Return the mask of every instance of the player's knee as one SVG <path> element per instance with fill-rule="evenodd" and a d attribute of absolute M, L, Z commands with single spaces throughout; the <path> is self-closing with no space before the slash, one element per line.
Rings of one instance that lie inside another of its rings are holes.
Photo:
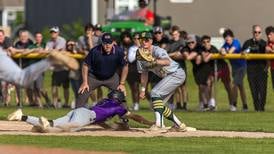
<path fill-rule="evenodd" d="M 151 96 L 151 98 L 161 98 L 161 96 L 159 92 L 153 89 L 152 89 L 150 94 Z"/>

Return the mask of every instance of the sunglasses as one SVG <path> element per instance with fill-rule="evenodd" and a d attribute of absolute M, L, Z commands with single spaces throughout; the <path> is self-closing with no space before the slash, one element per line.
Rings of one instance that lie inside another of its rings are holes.
<path fill-rule="evenodd" d="M 254 34 L 261 34 L 261 31 L 254 31 Z"/>
<path fill-rule="evenodd" d="M 157 34 L 163 34 L 160 32 L 154 32 L 155 36 Z"/>
<path fill-rule="evenodd" d="M 148 42 L 151 40 L 148 38 L 143 38 L 142 41 L 147 43 Z"/>
<path fill-rule="evenodd" d="M 112 43 L 113 42 L 109 43 L 111 42 L 106 42 L 101 44 L 106 45 L 111 45 Z"/>
<path fill-rule="evenodd" d="M 138 40 L 141 38 L 134 38 L 132 39 Z"/>
<path fill-rule="evenodd" d="M 194 44 L 196 42 L 193 41 L 191 42 L 187 42 L 187 44 Z"/>

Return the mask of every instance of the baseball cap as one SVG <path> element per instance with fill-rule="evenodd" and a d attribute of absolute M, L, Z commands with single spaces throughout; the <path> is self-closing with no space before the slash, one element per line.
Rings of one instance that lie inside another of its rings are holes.
<path fill-rule="evenodd" d="M 158 32 L 162 33 L 163 32 L 163 28 L 159 26 L 157 26 L 153 28 L 153 33 L 157 33 Z"/>
<path fill-rule="evenodd" d="M 187 37 L 187 43 L 192 42 L 196 42 L 196 36 L 193 34 L 189 34 Z"/>
<path fill-rule="evenodd" d="M 104 33 L 102 36 L 102 43 L 105 44 L 111 44 L 113 41 L 112 35 L 109 33 Z"/>
<path fill-rule="evenodd" d="M 141 38 L 144 39 L 144 38 L 147 39 L 152 39 L 153 37 L 151 33 L 149 32 L 142 32 L 141 34 Z"/>
<path fill-rule="evenodd" d="M 58 26 L 52 26 L 54 27 L 50 28 L 50 32 L 56 32 L 56 33 L 60 31 Z"/>
<path fill-rule="evenodd" d="M 100 24 L 96 24 L 94 27 L 95 30 L 102 30 L 102 25 Z"/>

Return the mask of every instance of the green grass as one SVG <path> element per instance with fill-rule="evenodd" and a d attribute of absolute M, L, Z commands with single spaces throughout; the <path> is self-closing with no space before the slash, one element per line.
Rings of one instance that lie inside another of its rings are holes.
<path fill-rule="evenodd" d="M 8 136 L 0 136 L 0 144 L 6 144 L 29 145 L 42 147 L 55 148 L 65 148 L 82 150 L 103 151 L 121 151 L 129 153 L 141 154 L 154 153 L 160 154 L 171 153 L 217 153 L 215 154 L 224 153 L 237 153 L 242 154 L 247 153 L 249 154 L 254 153 L 272 153 L 274 149 L 274 139 L 251 139 L 229 138 L 204 138 L 206 137 L 198 138 L 167 138 L 163 137 L 145 138 L 129 138 L 107 137 L 87 137 L 49 136 Z"/>
<path fill-rule="evenodd" d="M 198 108 L 199 101 L 198 100 L 198 90 L 197 86 L 194 81 L 193 76 L 192 70 L 192 66 L 190 62 L 187 62 L 187 75 L 188 73 L 187 80 L 187 85 L 189 101 L 188 102 L 188 108 L 192 111 L 196 111 Z M 229 104 L 227 94 L 221 81 L 217 81 L 215 85 L 216 85 L 216 91 L 215 93 L 218 110 L 219 111 L 228 111 L 229 107 Z M 266 111 L 274 111 L 274 103 L 271 102 L 274 100 L 274 92 L 272 88 L 272 83 L 270 73 L 269 71 L 268 78 L 267 94 L 266 107 Z M 250 111 L 254 111 L 253 105 L 253 101 L 251 95 L 248 82 L 247 83 L 247 78 L 245 75 L 244 84 L 246 91 L 247 97 L 247 101 L 249 108 Z M 49 71 L 48 70 L 45 74 L 44 88 L 46 89 L 50 97 L 51 97 L 51 72 Z M 132 93 L 129 89 L 127 84 L 127 95 L 128 93 L 127 99 L 129 106 L 132 104 L 131 93 Z M 147 100 L 143 100 L 141 104 L 141 108 L 144 109 L 148 109 L 148 104 Z M 62 88 L 59 88 L 59 92 L 61 100 L 64 102 Z M 241 110 L 241 104 L 240 95 L 238 98 L 238 110 Z M 12 105 L 15 105 L 15 95 L 13 91 L 12 94 Z M 74 98 L 74 96 L 70 87 L 70 103 Z M 107 90 L 108 89 L 104 88 L 104 94 L 106 97 Z M 91 100 L 89 100 L 89 103 L 91 103 Z"/>
<path fill-rule="evenodd" d="M 0 144 L 11 144 L 30 145 L 46 147 L 52 147 L 101 151 L 122 151 L 130 153 L 219 153 L 272 153 L 274 150 L 274 139 L 254 139 L 232 138 L 210 138 L 206 137 L 196 138 L 191 137 L 187 138 L 166 138 L 162 137 L 144 138 L 130 138 L 108 137 L 78 137 L 56 136 L 16 136 L 2 135 L 0 138 Z M 227 95 L 221 82 L 217 82 L 216 87 L 216 98 L 218 106 L 217 112 L 197 112 L 198 102 L 198 91 L 192 75 L 191 64 L 187 63 L 188 67 L 188 75 L 187 85 L 189 96 L 189 112 L 176 111 L 176 113 L 180 119 L 188 125 L 195 127 L 201 130 L 217 130 L 252 131 L 274 132 L 274 121 L 273 117 L 274 105 L 274 94 L 269 76 L 268 83 L 268 87 L 266 108 L 266 112 L 253 112 L 253 106 L 249 87 L 245 77 L 245 84 L 247 95 L 249 108 L 249 112 L 228 112 L 228 104 Z M 65 115 L 69 110 L 67 109 L 44 109 L 30 108 L 24 106 L 23 110 L 26 115 L 45 116 L 52 119 Z M 141 111 L 136 112 L 150 120 L 154 120 L 154 114 L 149 108 L 149 103 L 145 100 L 141 104 Z M 11 107 L 0 107 L 0 119 L 4 120 L 8 114 L 16 109 L 15 105 L 14 92 L 13 94 Z M 46 72 L 45 82 L 44 86 L 50 95 L 51 90 L 50 83 L 50 72 Z M 144 126 L 133 122 L 129 122 L 132 127 L 146 127 Z M 131 94 L 128 89 L 128 97 L 127 97 L 129 107 L 131 104 Z M 165 125 L 170 125 L 172 124 L 165 119 Z M 71 90 L 70 102 L 72 100 L 73 94 Z M 240 110 L 241 108 L 240 101 L 239 99 L 238 104 Z M 105 95 L 108 90 L 104 90 Z M 62 99 L 62 94 L 60 90 L 61 97 Z"/>
<path fill-rule="evenodd" d="M 271 112 L 230 112 L 182 112 L 176 111 L 176 115 L 184 122 L 188 125 L 195 127 L 201 130 L 225 130 L 230 131 L 228 130 L 241 131 L 255 131 L 274 132 L 274 124 L 273 113 Z M 44 116 L 50 119 L 54 119 L 64 115 L 70 110 L 66 109 L 57 109 L 59 110 L 53 109 L 35 109 L 27 107 L 23 109 L 25 115 Z M 0 108 L 0 119 L 4 120 L 8 114 L 15 110 L 14 106 L 9 108 Z M 136 112 L 150 120 L 154 121 L 154 115 L 152 111 L 147 110 L 142 111 Z M 146 127 L 135 122 L 130 122 L 131 127 Z M 173 125 L 168 120 L 164 120 L 166 125 Z"/>

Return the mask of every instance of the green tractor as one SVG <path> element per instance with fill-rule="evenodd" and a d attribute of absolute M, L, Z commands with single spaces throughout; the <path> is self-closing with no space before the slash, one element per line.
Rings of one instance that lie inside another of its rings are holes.
<path fill-rule="evenodd" d="M 116 20 L 112 21 L 111 22 L 111 23 L 107 25 L 104 26 L 103 29 L 104 32 L 108 32 L 112 34 L 115 38 L 119 39 L 120 34 L 123 32 L 127 31 L 131 33 L 147 31 L 152 31 L 152 26 L 143 25 L 145 24 L 141 21 L 131 20 L 126 20 L 124 21 L 120 20 L 114 21 Z"/>
<path fill-rule="evenodd" d="M 107 24 L 106 25 L 102 27 L 102 29 L 104 32 L 108 32 L 110 33 L 119 41 L 121 33 L 126 32 L 126 31 L 131 33 L 147 31 L 152 31 L 153 29 L 153 27 L 149 25 L 145 25 L 143 20 L 134 20 L 127 18 L 121 19 L 116 15 L 111 18 L 113 19 L 108 19 L 107 17 L 109 16 L 108 14 L 109 12 L 107 11 L 109 7 L 109 1 L 111 0 L 105 0 L 106 2 L 106 21 Z M 171 25 L 171 17 L 161 17 L 156 14 L 156 0 L 152 0 L 154 1 L 153 10 L 155 17 L 155 22 L 154 26 L 161 26 L 165 29 L 169 29 Z M 115 1 L 115 0 L 112 0 L 114 5 Z M 119 16 L 124 16 L 124 14 L 123 14 Z"/>

